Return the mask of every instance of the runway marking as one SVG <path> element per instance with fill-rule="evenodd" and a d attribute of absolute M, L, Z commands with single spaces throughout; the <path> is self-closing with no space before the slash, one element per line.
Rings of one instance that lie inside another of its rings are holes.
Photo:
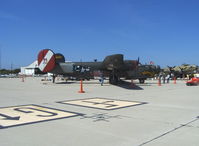
<path fill-rule="evenodd" d="M 81 115 L 83 115 L 83 114 L 67 111 L 52 108 L 36 105 L 31 104 L 31 105 L 14 106 L 10 107 L 6 107 L 0 108 L 0 129 L 12 127 L 17 126 L 25 125 L 30 124 L 47 121 L 55 120 L 60 119 L 73 117 Z"/>
<path fill-rule="evenodd" d="M 136 105 L 147 104 L 144 102 L 133 101 L 117 100 L 113 99 L 99 98 L 98 97 L 96 98 L 81 99 L 77 100 L 63 101 L 57 102 L 59 103 L 73 105 L 85 107 L 92 108 L 100 109 L 105 110 L 113 110 L 117 109 L 124 108 L 132 106 L 138 106 Z"/>

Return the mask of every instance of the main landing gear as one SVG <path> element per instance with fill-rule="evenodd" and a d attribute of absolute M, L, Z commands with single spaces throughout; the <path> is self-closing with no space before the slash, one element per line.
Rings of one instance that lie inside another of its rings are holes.
<path fill-rule="evenodd" d="M 119 81 L 119 77 L 118 77 L 115 75 L 110 75 L 109 78 L 109 83 L 115 85 L 117 85 Z"/>

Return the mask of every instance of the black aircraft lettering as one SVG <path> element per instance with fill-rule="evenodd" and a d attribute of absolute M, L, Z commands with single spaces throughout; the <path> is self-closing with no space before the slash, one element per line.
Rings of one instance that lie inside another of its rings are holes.
<path fill-rule="evenodd" d="M 0 116 L 5 118 L 2 120 L 19 120 L 20 118 L 20 116 L 13 117 L 3 114 L 0 113 Z"/>
<path fill-rule="evenodd" d="M 28 113 L 35 113 L 32 111 L 38 111 L 43 112 L 49 114 L 47 115 L 38 115 L 36 116 L 43 117 L 48 117 L 55 116 L 58 114 L 56 113 L 55 113 L 47 111 L 34 108 L 28 107 L 22 107 L 20 108 L 16 108 L 13 110 L 19 111 L 17 112 Z M 28 108 L 28 112 L 27 110 Z"/>

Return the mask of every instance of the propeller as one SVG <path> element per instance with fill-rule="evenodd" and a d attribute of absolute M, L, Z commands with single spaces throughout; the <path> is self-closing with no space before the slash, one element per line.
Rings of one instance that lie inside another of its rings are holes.
<path fill-rule="evenodd" d="M 140 65 L 140 58 L 138 57 L 137 61 L 137 65 Z"/>

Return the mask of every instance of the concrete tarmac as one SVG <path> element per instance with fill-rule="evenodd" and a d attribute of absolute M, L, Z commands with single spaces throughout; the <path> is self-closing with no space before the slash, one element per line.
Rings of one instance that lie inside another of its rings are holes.
<path fill-rule="evenodd" d="M 157 81 L 148 80 L 145 84 L 142 85 L 135 81 L 136 86 L 123 85 L 120 87 L 108 84 L 106 81 L 103 87 L 98 81 L 89 81 L 84 82 L 83 87 L 85 93 L 77 93 L 80 89 L 79 82 L 66 82 L 56 81 L 56 84 L 53 84 L 49 81 L 41 81 L 41 78 L 36 78 L 28 77 L 23 83 L 21 78 L 0 78 L 0 145 L 5 146 L 199 146 L 199 86 L 186 86 L 184 81 L 177 81 L 177 84 L 173 84 L 173 80 L 168 84 L 157 85 Z M 74 101 L 73 104 L 59 103 L 65 101 Z M 128 105 L 122 101 L 129 102 Z M 132 104 L 139 103 L 136 105 Z"/>

